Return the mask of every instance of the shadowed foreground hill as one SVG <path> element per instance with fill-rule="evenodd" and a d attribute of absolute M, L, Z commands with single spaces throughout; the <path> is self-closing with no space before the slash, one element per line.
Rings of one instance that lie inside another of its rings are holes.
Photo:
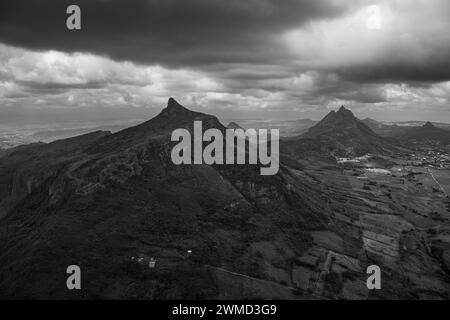
<path fill-rule="evenodd" d="M 284 294 L 267 291 L 256 293 L 220 288 L 226 284 L 212 278 L 214 274 L 206 265 L 219 266 L 260 278 L 267 278 L 269 258 L 278 261 L 282 269 L 291 258 L 305 251 L 311 238 L 307 230 L 324 228 L 328 220 L 320 193 L 313 193 L 302 180 L 285 169 L 274 177 L 261 177 L 257 166 L 174 166 L 170 158 L 170 134 L 172 130 L 183 127 L 192 130 L 194 120 L 202 120 L 204 128 L 213 127 L 224 129 L 215 117 L 190 111 L 171 99 L 166 109 L 153 119 L 138 126 L 111 135 L 98 135 L 93 141 L 88 137 L 78 137 L 79 144 L 62 143 L 64 150 L 55 148 L 55 144 L 32 146 L 15 151 L 0 159 L 1 195 L 2 218 L 0 222 L 0 297 L 5 298 L 128 298 L 132 297 L 162 299 L 167 298 L 212 298 L 224 295 L 249 297 L 253 295 L 295 297 L 288 289 Z M 66 290 L 65 271 L 70 264 L 79 265 L 83 271 L 83 290 L 79 292 Z M 160 268 L 148 275 L 145 266 L 132 262 L 132 257 L 142 256 L 144 261 L 150 257 L 155 257 Z M 185 257 L 187 250 L 193 250 L 189 258 Z"/>

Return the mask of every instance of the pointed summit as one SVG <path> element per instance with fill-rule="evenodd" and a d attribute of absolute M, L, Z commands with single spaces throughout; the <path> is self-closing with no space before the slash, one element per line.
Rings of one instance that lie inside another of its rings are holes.
<path fill-rule="evenodd" d="M 199 112 L 193 111 L 185 107 L 178 103 L 175 99 L 171 97 L 168 101 L 167 107 L 162 110 L 160 114 L 143 124 L 149 124 L 152 126 L 162 127 L 165 129 L 171 128 L 175 126 L 182 127 L 188 127 L 192 126 L 193 122 L 197 120 L 199 121 L 203 121 L 204 123 L 209 122 L 212 127 L 216 128 L 223 127 L 215 116 Z"/>
<path fill-rule="evenodd" d="M 173 129 L 174 127 L 181 128 L 189 128 L 193 125 L 194 121 L 203 121 L 205 127 L 223 128 L 223 127 L 215 116 L 210 115 L 199 112 L 193 111 L 185 107 L 178 103 L 175 99 L 171 97 L 168 101 L 167 107 L 162 110 L 161 113 L 152 119 L 144 123 L 144 125 L 150 126 L 153 128 L 157 127 L 166 130 Z"/>
<path fill-rule="evenodd" d="M 422 127 L 427 128 L 435 128 L 435 127 L 432 123 L 428 121 L 429 122 L 425 122 L 427 123 Z"/>
<path fill-rule="evenodd" d="M 172 118 L 183 117 L 189 116 L 197 113 L 186 108 L 180 104 L 173 98 L 172 97 L 168 99 L 167 107 L 163 109 L 159 115 L 160 116 Z"/>
<path fill-rule="evenodd" d="M 168 103 L 167 107 L 173 107 L 182 106 L 172 97 L 170 97 L 168 101 Z"/>
<path fill-rule="evenodd" d="M 184 107 L 177 102 L 174 98 L 170 97 L 166 108 L 164 111 L 169 114 L 178 113 L 180 112 L 183 113 L 190 111 Z"/>
<path fill-rule="evenodd" d="M 387 145 L 387 142 L 376 134 L 366 125 L 361 121 L 355 117 L 351 111 L 342 105 L 338 111 L 332 111 L 323 119 L 306 133 L 302 137 L 311 140 L 323 150 L 336 154 L 344 156 L 360 156 L 369 153 L 382 153 Z"/>
<path fill-rule="evenodd" d="M 343 106 L 342 105 L 338 111 L 332 111 L 323 119 L 319 123 L 313 127 L 308 131 L 307 135 L 316 137 L 319 136 L 328 136 L 332 137 L 336 134 L 348 136 L 355 137 L 362 134 L 363 131 L 367 135 L 374 136 L 375 134 L 364 124 L 354 116 L 354 114 Z"/>
<path fill-rule="evenodd" d="M 326 127 L 328 128 L 338 126 L 355 126 L 357 121 L 359 121 L 353 114 L 350 110 L 347 109 L 343 106 L 342 105 L 338 111 L 332 111 L 326 116 L 314 127 L 309 130 L 314 130 L 315 127 Z"/>
<path fill-rule="evenodd" d="M 348 109 L 343 106 L 341 106 L 339 110 L 338 110 L 336 114 L 340 116 L 346 117 L 347 118 L 351 118 L 351 119 L 355 118 L 354 115 L 351 110 Z"/>
<path fill-rule="evenodd" d="M 174 103 L 178 104 L 178 102 L 172 97 L 170 97 L 168 101 L 168 103 L 169 105 Z"/>

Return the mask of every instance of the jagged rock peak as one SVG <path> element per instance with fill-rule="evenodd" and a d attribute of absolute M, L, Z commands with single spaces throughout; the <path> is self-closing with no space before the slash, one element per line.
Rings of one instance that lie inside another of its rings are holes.
<path fill-rule="evenodd" d="M 190 110 L 184 107 L 175 100 L 174 98 L 170 97 L 168 101 L 167 107 L 161 112 L 166 115 L 170 115 L 183 114 L 191 112 Z"/>
<path fill-rule="evenodd" d="M 170 97 L 168 101 L 167 108 L 170 109 L 187 109 L 185 108 L 177 102 L 174 98 Z"/>

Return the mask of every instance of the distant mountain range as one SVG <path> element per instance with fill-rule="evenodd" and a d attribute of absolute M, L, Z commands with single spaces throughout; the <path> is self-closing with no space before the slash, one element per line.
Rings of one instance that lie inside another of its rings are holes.
<path fill-rule="evenodd" d="M 243 128 L 267 128 L 280 129 L 280 135 L 283 137 L 293 137 L 298 136 L 308 131 L 308 130 L 319 122 L 309 119 L 300 119 L 298 120 L 235 120 L 231 122 Z M 379 135 L 386 137 L 393 137 L 398 136 L 405 132 L 408 129 L 412 127 L 419 127 L 425 125 L 427 121 L 416 121 L 394 122 L 387 122 L 374 120 L 370 118 L 366 118 L 361 121 L 376 133 Z M 433 125 L 439 128 L 450 131 L 450 124 L 432 122 Z"/>
<path fill-rule="evenodd" d="M 101 124 L 93 123 L 95 124 L 84 123 L 80 124 L 74 123 L 67 124 L 67 128 L 61 128 L 60 125 L 53 127 L 50 123 L 47 128 L 40 124 L 37 128 L 19 127 L 8 127 L 8 129 L 3 128 L 0 132 L 0 150 L 24 144 L 39 142 L 50 142 L 57 140 L 73 137 L 98 130 L 116 132 L 141 122 L 138 120 L 129 120 L 125 119 L 121 121 L 116 120 L 109 124 L 105 121 Z M 305 133 L 319 122 L 309 119 L 287 120 L 262 120 L 241 119 L 237 120 L 228 120 L 229 124 L 237 128 L 270 129 L 279 129 L 281 137 L 290 138 L 299 136 Z M 386 122 L 382 122 L 367 118 L 361 121 L 379 135 L 383 137 L 395 138 L 400 136 L 412 127 L 419 127 L 425 125 L 426 121 Z M 432 122 L 434 126 L 450 131 L 450 124 Z"/>
<path fill-rule="evenodd" d="M 368 118 L 365 119 L 361 121 L 366 125 L 374 132 L 381 136 L 386 137 L 396 137 L 402 134 L 410 128 L 409 126 L 400 126 L 396 124 L 387 124 Z"/>
<path fill-rule="evenodd" d="M 268 128 L 279 128 L 281 137 L 287 138 L 287 140 L 294 140 L 301 138 L 316 140 L 321 140 L 323 148 L 327 149 L 325 145 L 338 146 L 340 142 L 344 142 L 338 149 L 344 150 L 349 142 L 353 141 L 354 146 L 347 150 L 351 153 L 356 150 L 359 153 L 367 151 L 378 152 L 391 148 L 395 142 L 391 139 L 396 139 L 407 143 L 414 135 L 416 141 L 429 139 L 447 143 L 447 135 L 450 131 L 450 124 L 442 123 L 434 123 L 423 121 L 385 122 L 378 121 L 368 118 L 361 120 L 357 119 L 351 112 L 344 107 L 343 110 L 335 111 L 330 112 L 326 117 L 319 122 L 314 121 L 310 119 L 278 121 L 269 121 L 245 120 L 238 122 L 232 122 L 233 127 L 241 128 L 241 122 L 246 124 L 242 128 L 258 128 L 266 126 Z M 420 128 L 431 125 L 435 130 L 430 133 L 428 129 L 424 131 Z M 305 148 L 311 150 L 317 149 L 313 144 Z M 324 140 L 330 140 L 329 143 L 323 144 Z M 379 139 L 380 137 L 389 139 Z M 365 143 L 371 141 L 368 145 Z M 367 147 L 362 148 L 365 144 Z M 417 134 L 413 133 L 417 130 Z"/>
<path fill-rule="evenodd" d="M 448 144 L 450 133 L 450 126 L 442 123 L 420 122 L 404 122 L 397 124 L 385 124 L 368 118 L 361 121 L 364 123 L 380 136 L 394 138 L 404 142 L 433 140 Z"/>
<path fill-rule="evenodd" d="M 420 127 L 416 127 L 408 128 L 399 138 L 404 141 L 425 141 L 430 140 L 439 141 L 443 143 L 450 143 L 450 131 L 439 128 L 435 126 L 432 123 L 428 122 L 426 124 Z"/>
<path fill-rule="evenodd" d="M 450 130 L 450 123 L 437 122 L 423 121 L 402 121 L 394 122 L 384 121 L 386 122 L 381 122 L 387 125 L 396 125 L 402 127 L 418 127 L 423 126 L 428 122 L 439 128 Z"/>
<path fill-rule="evenodd" d="M 294 137 L 300 135 L 304 133 L 318 122 L 310 119 L 288 120 L 261 120 L 241 119 L 232 121 L 229 123 L 244 129 L 250 128 L 258 130 L 259 129 L 278 129 L 280 132 L 280 136 L 285 137 Z"/>

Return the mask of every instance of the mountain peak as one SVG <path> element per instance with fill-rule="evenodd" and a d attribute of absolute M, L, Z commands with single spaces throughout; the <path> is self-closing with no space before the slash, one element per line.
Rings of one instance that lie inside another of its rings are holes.
<path fill-rule="evenodd" d="M 337 111 L 332 111 L 324 118 L 301 137 L 316 140 L 317 144 L 322 146 L 319 148 L 326 148 L 335 154 L 346 155 L 363 155 L 370 152 L 379 152 L 385 149 L 386 142 L 372 131 L 368 126 L 361 121 L 357 119 L 351 111 L 343 106 Z"/>
<path fill-rule="evenodd" d="M 352 112 L 353 111 L 351 111 L 343 106 L 341 106 L 337 112 L 337 114 L 342 115 L 351 116 L 353 118 L 354 116 Z"/>
<path fill-rule="evenodd" d="M 164 130 L 175 127 L 181 128 L 182 127 L 186 128 L 191 126 L 194 121 L 204 121 L 204 127 L 223 128 L 223 126 L 218 120 L 215 116 L 199 112 L 193 111 L 185 107 L 180 104 L 173 98 L 169 98 L 168 102 L 167 107 L 162 110 L 160 114 L 143 124 L 150 124 L 154 129 L 155 126 Z"/>
<path fill-rule="evenodd" d="M 167 106 L 166 108 L 162 110 L 161 114 L 167 116 L 175 116 L 179 114 L 185 114 L 193 112 L 183 106 L 177 102 L 174 98 L 170 97 L 168 101 Z"/>
<path fill-rule="evenodd" d="M 427 128 L 435 128 L 435 127 L 432 123 L 428 121 L 429 122 L 425 122 L 427 123 L 422 127 Z"/>
<path fill-rule="evenodd" d="M 174 98 L 170 97 L 168 101 L 167 108 L 168 109 L 185 109 L 184 107 L 177 102 Z"/>

